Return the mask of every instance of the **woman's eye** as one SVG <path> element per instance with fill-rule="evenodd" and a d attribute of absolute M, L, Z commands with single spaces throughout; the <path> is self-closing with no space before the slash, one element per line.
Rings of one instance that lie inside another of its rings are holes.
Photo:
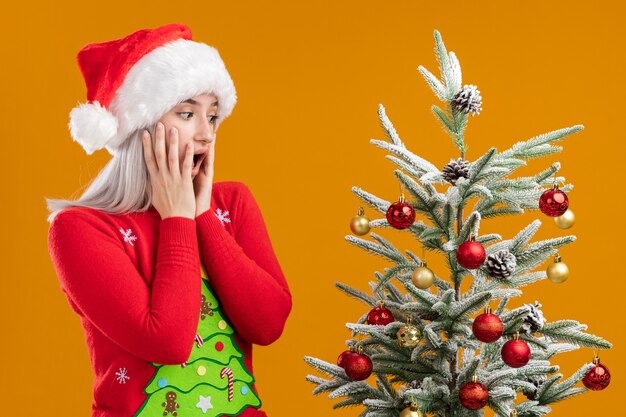
<path fill-rule="evenodd" d="M 182 112 L 178 113 L 183 119 L 188 120 L 193 116 L 193 112 L 187 111 Z M 211 115 L 207 117 L 209 117 L 209 123 L 214 124 L 217 122 L 218 116 L 214 114 Z"/>

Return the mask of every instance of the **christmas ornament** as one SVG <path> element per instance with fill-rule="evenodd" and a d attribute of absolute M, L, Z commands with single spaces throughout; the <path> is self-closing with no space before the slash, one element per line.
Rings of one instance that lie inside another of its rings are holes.
<path fill-rule="evenodd" d="M 337 363 L 338 366 L 344 368 L 348 357 L 349 357 L 355 353 L 352 347 L 350 347 L 350 349 L 343 352 L 338 356 Z"/>
<path fill-rule="evenodd" d="M 557 283 L 561 283 L 568 279 L 569 273 L 569 269 L 567 265 L 562 261 L 560 255 L 558 254 L 554 257 L 554 262 L 549 265 L 546 270 L 547 276 L 552 282 Z"/>
<path fill-rule="evenodd" d="M 542 329 L 546 321 L 541 310 L 539 309 L 542 305 L 541 306 L 536 300 L 534 304 L 525 304 L 526 307 L 527 305 L 530 309 L 529 313 L 521 326 L 525 333 L 530 334 L 537 332 Z"/>
<path fill-rule="evenodd" d="M 369 220 L 368 218 L 364 216 L 364 211 L 363 207 L 360 207 L 357 213 L 357 216 L 353 217 L 350 223 L 350 228 L 352 232 L 356 235 L 361 236 L 366 234 L 370 231 Z"/>
<path fill-rule="evenodd" d="M 420 330 L 415 326 L 410 323 L 410 317 L 409 317 L 406 324 L 398 330 L 397 334 L 397 338 L 398 342 L 401 347 L 414 347 L 418 345 L 420 340 L 421 334 Z"/>
<path fill-rule="evenodd" d="M 518 417 L 518 413 L 517 410 L 513 409 L 510 414 L 510 417 Z"/>
<path fill-rule="evenodd" d="M 462 177 L 465 178 L 469 178 L 469 162 L 461 157 L 460 156 L 457 160 L 451 159 L 449 163 L 444 166 L 442 171 L 443 177 L 445 180 L 454 185 L 455 185 L 457 180 Z"/>
<path fill-rule="evenodd" d="M 575 216 L 571 209 L 567 209 L 567 211 L 563 214 L 554 218 L 554 220 L 557 226 L 562 229 L 567 229 L 573 226 L 573 225 L 575 221 Z"/>
<path fill-rule="evenodd" d="M 479 114 L 482 109 L 482 99 L 480 95 L 480 92 L 475 85 L 465 85 L 462 90 L 461 90 L 454 95 L 450 103 L 455 110 L 465 113 L 472 113 L 472 115 Z"/>
<path fill-rule="evenodd" d="M 419 266 L 412 273 L 412 283 L 418 288 L 424 290 L 428 288 L 433 284 L 434 280 L 434 273 L 427 266 L 426 262 L 422 261 Z"/>
<path fill-rule="evenodd" d="M 485 250 L 481 244 L 475 241 L 473 234 L 469 240 L 462 243 L 456 251 L 456 257 L 459 264 L 467 269 L 476 269 L 480 267 L 485 260 L 486 256 Z"/>
<path fill-rule="evenodd" d="M 515 338 L 506 342 L 501 349 L 501 355 L 504 362 L 510 367 L 517 368 L 524 366 L 529 362 L 531 355 L 531 351 L 529 345 L 524 341 L 518 339 L 519 335 L 517 332 Z"/>
<path fill-rule="evenodd" d="M 583 378 L 583 382 L 584 386 L 591 390 L 597 391 L 605 389 L 609 385 L 610 381 L 610 374 L 609 370 L 605 365 L 601 364 L 598 356 L 596 355 L 593 361 L 595 367 L 591 369 L 587 372 Z"/>
<path fill-rule="evenodd" d="M 417 406 L 417 403 L 413 402 L 410 406 L 406 408 L 400 413 L 400 417 L 423 417 L 423 415 Z"/>
<path fill-rule="evenodd" d="M 401 194 L 399 201 L 392 204 L 388 209 L 386 213 L 386 217 L 389 224 L 393 227 L 400 230 L 405 229 L 409 227 L 413 224 L 416 215 L 415 211 L 411 205 L 405 202 L 404 196 L 405 195 Z"/>
<path fill-rule="evenodd" d="M 369 312 L 367 318 L 367 324 L 372 325 L 386 325 L 395 321 L 395 319 L 391 311 L 384 307 L 384 301 L 380 301 L 380 305 Z"/>
<path fill-rule="evenodd" d="M 344 366 L 343 367 L 347 376 L 355 380 L 364 380 L 370 376 L 373 368 L 373 364 L 370 358 L 366 354 L 362 353 L 362 348 L 359 346 L 358 352 L 354 352 L 353 354 L 346 357 L 343 362 Z"/>
<path fill-rule="evenodd" d="M 540 198 L 539 205 L 540 210 L 545 214 L 551 217 L 555 217 L 563 215 L 567 211 L 569 204 L 568 198 L 566 194 L 557 187 L 559 186 L 555 183 L 552 189 L 547 190 L 543 192 Z"/>
<path fill-rule="evenodd" d="M 478 377 L 474 376 L 471 382 L 467 382 L 462 385 L 459 390 L 459 399 L 462 406 L 469 409 L 476 410 L 482 408 L 487 404 L 489 396 L 487 388 L 482 384 L 476 381 Z"/>
<path fill-rule="evenodd" d="M 505 279 L 510 277 L 513 273 L 517 265 L 515 256 L 507 250 L 503 249 L 491 254 L 487 257 L 486 264 L 487 273 L 492 276 L 499 279 Z"/>
<path fill-rule="evenodd" d="M 496 315 L 491 313 L 491 308 L 487 306 L 483 314 L 479 315 L 474 321 L 472 327 L 473 333 L 478 340 L 487 343 L 491 343 L 496 341 L 502 336 L 504 327 L 501 319 Z"/>

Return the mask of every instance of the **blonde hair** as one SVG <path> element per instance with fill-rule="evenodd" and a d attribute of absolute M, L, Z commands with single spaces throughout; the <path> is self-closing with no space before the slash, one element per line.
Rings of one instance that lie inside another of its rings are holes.
<path fill-rule="evenodd" d="M 79 206 L 93 208 L 111 214 L 123 214 L 131 212 L 146 211 L 152 203 L 152 193 L 147 166 L 145 162 L 141 137 L 143 129 L 139 129 L 128 136 L 111 159 L 91 182 L 86 190 L 77 200 L 59 199 L 52 199 L 46 198 L 47 207 L 50 213 L 47 220 L 51 223 L 58 212 L 66 208 Z M 155 125 L 148 128 L 151 133 L 155 131 Z M 154 145 L 154 134 L 152 134 L 152 140 Z"/>

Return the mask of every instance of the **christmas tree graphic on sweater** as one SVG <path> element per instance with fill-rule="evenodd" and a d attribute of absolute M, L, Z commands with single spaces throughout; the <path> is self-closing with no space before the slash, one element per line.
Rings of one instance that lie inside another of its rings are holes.
<path fill-rule="evenodd" d="M 195 345 L 187 362 L 179 365 L 164 365 L 152 363 L 158 369 L 143 391 L 149 396 L 133 417 L 174 416 L 174 417 L 199 416 L 213 417 L 220 416 L 234 416 L 239 414 L 248 406 L 259 408 L 262 402 L 251 388 L 255 380 L 243 361 L 243 354 L 234 342 L 234 330 L 222 315 L 218 301 L 208 284 L 206 271 L 202 265 L 202 304 Z"/>

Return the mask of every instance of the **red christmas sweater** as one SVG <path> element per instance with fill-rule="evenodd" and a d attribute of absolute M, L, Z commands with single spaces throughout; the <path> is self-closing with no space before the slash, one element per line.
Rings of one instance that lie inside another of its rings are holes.
<path fill-rule="evenodd" d="M 292 305 L 290 291 L 273 250 L 259 207 L 247 186 L 239 181 L 213 183 L 211 208 L 196 218 L 174 217 L 162 219 L 154 207 L 145 212 L 115 215 L 84 207 L 72 207 L 59 212 L 49 227 L 48 248 L 63 291 L 71 307 L 80 316 L 94 373 L 92 417 L 131 417 L 146 406 L 148 395 L 145 390 L 149 385 L 161 387 L 165 378 L 155 379 L 158 364 L 172 368 L 172 377 L 182 369 L 198 347 L 197 332 L 202 324 L 206 311 L 205 282 L 200 275 L 205 272 L 221 313 L 230 323 L 220 322 L 220 329 L 231 329 L 231 339 L 251 376 L 252 372 L 252 344 L 269 345 L 281 335 Z M 218 412 L 219 405 L 202 396 L 194 412 L 183 413 L 184 405 L 169 392 L 158 397 L 159 416 L 168 415 L 183 417 Z M 249 391 L 223 374 L 220 379 L 206 375 L 208 384 L 221 387 L 228 378 L 228 399 L 219 401 L 228 404 L 236 390 Z M 260 417 L 265 415 L 256 403 L 235 414 L 243 417 Z M 251 377 L 254 394 L 258 393 Z M 217 364 L 209 361 L 206 366 Z"/>

